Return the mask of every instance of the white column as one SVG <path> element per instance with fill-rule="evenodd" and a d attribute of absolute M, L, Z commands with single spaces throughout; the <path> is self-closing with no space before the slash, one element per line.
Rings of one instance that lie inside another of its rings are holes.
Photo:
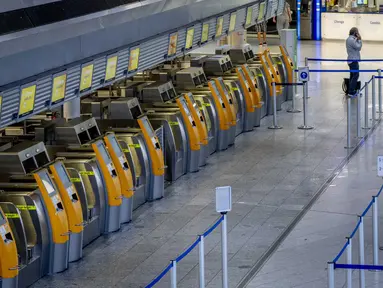
<path fill-rule="evenodd" d="M 247 43 L 247 31 L 245 30 L 240 30 L 242 31 L 237 31 L 232 33 L 228 36 L 229 40 L 229 45 L 233 47 L 238 46 L 240 46 Z"/>
<path fill-rule="evenodd" d="M 69 101 L 65 102 L 63 106 L 63 117 L 68 120 L 71 119 L 75 118 L 80 117 L 80 105 L 81 107 L 80 101 L 80 97 L 79 97 Z"/>

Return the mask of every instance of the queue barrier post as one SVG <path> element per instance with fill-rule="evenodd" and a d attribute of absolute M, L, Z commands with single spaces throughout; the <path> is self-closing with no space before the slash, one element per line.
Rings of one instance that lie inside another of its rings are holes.
<path fill-rule="evenodd" d="M 205 286 L 205 261 L 204 242 L 204 235 L 200 235 L 199 238 L 200 239 L 199 246 L 199 286 L 200 288 L 204 288 Z"/>
<path fill-rule="evenodd" d="M 347 127 L 346 144 L 345 149 L 349 149 L 353 148 L 352 144 L 351 143 L 351 97 L 347 96 L 346 95 L 347 99 Z"/>
<path fill-rule="evenodd" d="M 348 242 L 347 251 L 347 264 L 351 265 L 352 263 L 352 238 L 347 238 Z M 352 271 L 351 269 L 347 269 L 346 272 L 346 280 L 347 288 L 352 288 Z"/>
<path fill-rule="evenodd" d="M 303 82 L 303 125 L 299 126 L 298 129 L 305 130 L 309 130 L 315 128 L 312 126 L 307 125 L 307 121 L 308 105 L 308 96 L 307 98 L 308 90 L 308 82 Z"/>
<path fill-rule="evenodd" d="M 359 93 L 356 98 L 357 103 L 357 110 L 356 115 L 357 119 L 356 123 L 357 133 L 357 138 L 361 138 L 361 117 L 360 119 L 361 111 L 360 112 L 361 108 L 360 98 L 362 95 L 363 94 Z"/>
<path fill-rule="evenodd" d="M 334 264 L 333 262 L 329 262 L 328 265 L 327 269 L 328 275 L 328 288 L 335 288 L 335 281 Z"/>
<path fill-rule="evenodd" d="M 171 271 L 171 283 L 170 287 L 172 288 L 176 288 L 177 286 L 177 264 L 176 260 L 172 260 L 171 262 L 172 266 Z"/>
<path fill-rule="evenodd" d="M 277 101 L 276 96 L 277 98 L 276 91 L 276 84 L 274 81 L 272 84 L 272 94 L 273 108 L 273 125 L 269 126 L 268 129 L 282 129 L 282 127 L 278 125 L 277 120 Z"/>
<path fill-rule="evenodd" d="M 222 287 L 224 288 L 228 288 L 228 259 L 227 240 L 227 215 L 226 213 L 222 213 L 223 219 L 221 226 L 221 241 L 222 261 Z"/>
<path fill-rule="evenodd" d="M 372 101 L 372 126 L 374 126 L 376 121 L 376 116 L 375 118 L 376 112 L 376 95 L 375 91 L 376 89 L 376 85 L 375 80 L 376 82 L 375 76 L 372 76 L 372 89 L 371 93 Z"/>
<path fill-rule="evenodd" d="M 363 216 L 359 216 L 360 220 L 359 231 L 359 263 L 360 265 L 364 265 L 365 263 L 365 252 L 364 247 L 365 249 L 364 238 L 364 221 Z M 365 288 L 365 272 L 363 269 L 359 269 L 359 287 L 361 288 Z"/>
<path fill-rule="evenodd" d="M 378 94 L 379 100 L 378 98 L 379 108 L 379 112 L 377 113 L 382 114 L 382 73 L 381 69 L 378 69 Z M 381 117 L 380 115 L 379 117 Z"/>
<path fill-rule="evenodd" d="M 292 104 L 291 108 L 287 109 L 286 112 L 291 113 L 300 113 L 301 111 L 301 110 L 296 108 L 295 98 L 296 96 L 296 90 L 298 85 L 294 85 L 293 90 L 294 88 L 294 92 L 292 98 Z M 294 74 L 294 83 L 296 83 L 296 79 L 295 79 L 296 77 L 294 72 L 293 76 Z"/>
<path fill-rule="evenodd" d="M 365 99 L 364 110 L 365 108 L 364 115 L 364 125 L 363 129 L 370 129 L 369 124 L 369 98 L 368 96 L 369 90 L 368 86 L 369 82 L 367 82 L 365 83 L 364 94 Z"/>
<path fill-rule="evenodd" d="M 372 216 L 373 238 L 373 262 L 375 266 L 379 265 L 379 241 L 378 214 L 378 197 L 374 196 L 373 197 Z"/>

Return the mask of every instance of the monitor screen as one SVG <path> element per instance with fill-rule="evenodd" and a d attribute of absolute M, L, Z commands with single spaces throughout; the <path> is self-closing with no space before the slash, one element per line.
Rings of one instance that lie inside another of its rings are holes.
<path fill-rule="evenodd" d="M 97 146 L 103 158 L 106 163 L 110 163 L 110 157 L 108 152 L 103 142 L 102 141 L 99 141 L 98 145 L 97 143 Z"/>
<path fill-rule="evenodd" d="M 70 179 L 65 168 L 61 162 L 59 162 L 59 163 L 55 165 L 56 170 L 61 180 L 65 183 L 71 182 L 70 181 Z"/>
<path fill-rule="evenodd" d="M 143 118 L 145 119 L 142 119 L 142 122 L 145 128 L 145 129 L 149 135 L 150 138 L 153 138 L 154 136 L 154 132 L 152 127 L 147 118 Z"/>
<path fill-rule="evenodd" d="M 186 111 L 187 116 L 191 116 L 191 114 L 189 110 L 189 108 L 185 99 L 183 98 L 181 98 L 180 101 L 181 101 L 181 105 L 183 106 L 185 113 Z"/>
<path fill-rule="evenodd" d="M 170 99 L 174 99 L 176 97 L 176 93 L 174 89 L 175 88 L 172 88 L 168 90 L 168 91 L 170 98 Z"/>
<path fill-rule="evenodd" d="M 44 170 L 39 173 L 39 176 L 42 181 L 42 182 L 50 197 L 54 196 L 56 193 L 54 186 L 48 173 L 46 170 Z"/>
<path fill-rule="evenodd" d="M 229 93 L 225 84 L 222 78 L 220 78 L 222 77 L 218 78 L 218 82 L 219 81 L 222 88 L 225 94 L 226 95 L 230 94 Z"/>
<path fill-rule="evenodd" d="M 123 153 L 123 152 L 115 136 L 115 134 L 114 136 L 113 134 L 108 137 L 111 143 L 113 150 L 120 155 Z"/>
<path fill-rule="evenodd" d="M 130 110 L 130 111 L 132 115 L 133 119 L 137 119 L 142 113 L 140 108 L 138 105 L 133 107 Z"/>

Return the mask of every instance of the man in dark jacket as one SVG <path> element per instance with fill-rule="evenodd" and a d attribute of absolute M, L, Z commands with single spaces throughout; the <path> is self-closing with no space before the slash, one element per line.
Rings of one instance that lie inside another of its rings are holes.
<path fill-rule="evenodd" d="M 346 41 L 346 46 L 348 57 L 348 63 L 350 70 L 350 76 L 348 94 L 353 97 L 357 92 L 357 84 L 359 77 L 359 72 L 352 72 L 352 70 L 359 70 L 359 61 L 361 58 L 360 52 L 362 47 L 362 42 L 361 37 L 357 28 L 353 27 L 349 32 L 349 36 Z"/>

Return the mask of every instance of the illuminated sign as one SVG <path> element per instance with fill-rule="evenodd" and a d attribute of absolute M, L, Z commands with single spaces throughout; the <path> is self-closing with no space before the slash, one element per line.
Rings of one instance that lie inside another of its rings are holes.
<path fill-rule="evenodd" d="M 84 66 L 82 68 L 81 77 L 80 88 L 80 92 L 82 92 L 91 88 L 92 84 L 93 71 L 94 65 L 92 64 L 88 64 L 90 65 Z"/>
<path fill-rule="evenodd" d="M 247 10 L 246 14 L 246 18 L 245 25 L 248 26 L 252 24 L 252 17 L 253 11 L 253 7 L 248 7 Z"/>
<path fill-rule="evenodd" d="M 208 41 L 209 33 L 209 25 L 208 23 L 204 23 L 202 28 L 201 43 L 204 43 Z"/>
<path fill-rule="evenodd" d="M 187 28 L 186 38 L 185 49 L 187 50 L 192 48 L 194 39 L 194 30 L 195 32 L 194 28 L 189 28 L 188 30 Z"/>
<path fill-rule="evenodd" d="M 137 70 L 138 69 L 139 61 L 140 52 L 140 48 L 136 47 L 138 48 L 132 49 L 130 51 L 129 64 L 128 68 L 128 72 L 133 72 Z"/>
<path fill-rule="evenodd" d="M 52 90 L 51 100 L 51 104 L 55 104 L 63 100 L 65 96 L 66 87 L 66 83 L 67 75 L 65 74 L 58 76 L 53 79 Z"/>
<path fill-rule="evenodd" d="M 263 20 L 264 16 L 265 8 L 265 2 L 261 3 L 260 3 L 259 9 L 258 20 L 259 21 Z"/>
<path fill-rule="evenodd" d="M 215 37 L 216 35 L 216 39 L 217 38 L 221 36 L 223 31 L 223 19 L 224 21 L 223 17 L 219 17 L 218 19 L 217 17 L 216 33 Z"/>
<path fill-rule="evenodd" d="M 232 13 L 230 16 L 229 28 L 229 32 L 233 32 L 235 30 L 236 22 L 236 13 Z"/>
<path fill-rule="evenodd" d="M 105 81 L 109 81 L 114 79 L 116 77 L 116 73 L 118 57 L 116 56 L 112 56 L 107 59 L 106 69 L 105 80 Z"/>
<path fill-rule="evenodd" d="M 29 114 L 33 112 L 34 108 L 36 89 L 36 85 L 32 85 L 24 88 L 22 88 L 20 101 L 19 106 L 19 117 L 21 117 Z"/>
<path fill-rule="evenodd" d="M 177 33 L 170 34 L 169 39 L 168 52 L 167 56 L 170 57 L 176 55 L 177 51 L 178 31 Z"/>

